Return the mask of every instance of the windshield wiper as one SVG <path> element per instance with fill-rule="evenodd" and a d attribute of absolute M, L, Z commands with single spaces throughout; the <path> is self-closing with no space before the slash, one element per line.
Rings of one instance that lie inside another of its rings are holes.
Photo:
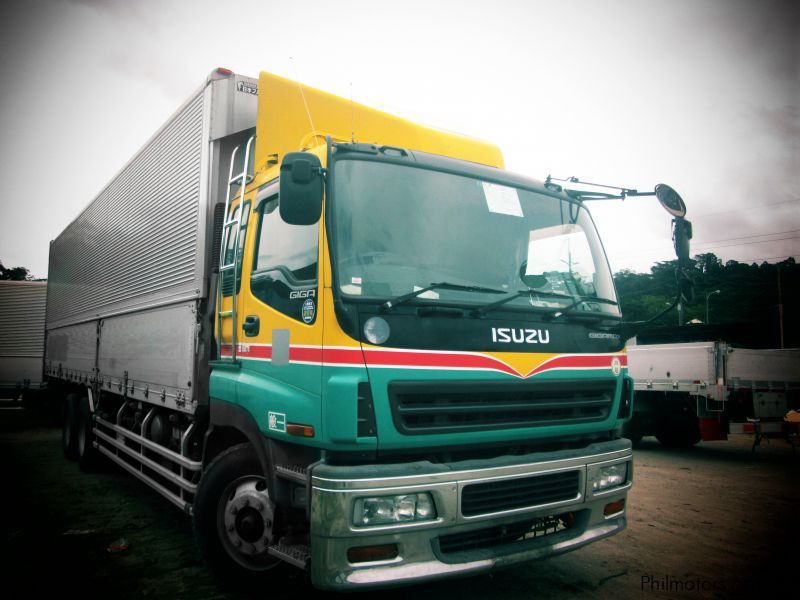
<path fill-rule="evenodd" d="M 532 289 L 528 289 L 515 292 L 495 302 L 478 308 L 473 311 L 473 316 L 479 317 L 492 310 L 517 298 L 528 295 L 531 296 L 565 299 L 571 301 L 575 300 L 573 296 L 556 292 L 539 291 Z M 553 315 L 561 309 L 548 311 L 548 314 Z"/>
<path fill-rule="evenodd" d="M 438 283 L 432 283 L 428 286 L 386 301 L 381 304 L 381 309 L 387 311 L 424 293 L 437 289 L 442 289 L 473 292 L 478 293 L 490 293 L 501 294 L 505 291 L 477 286 L 463 285 L 446 282 L 440 282 Z"/>

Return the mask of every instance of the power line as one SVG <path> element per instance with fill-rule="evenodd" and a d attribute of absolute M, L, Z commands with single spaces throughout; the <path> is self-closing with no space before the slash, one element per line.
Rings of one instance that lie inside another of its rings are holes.
<path fill-rule="evenodd" d="M 750 262 L 754 262 L 780 259 L 785 260 L 789 258 L 800 258 L 800 255 L 796 254 L 792 254 L 788 255 L 783 255 L 771 257 L 752 258 L 742 259 L 729 259 L 741 263 Z"/>
<path fill-rule="evenodd" d="M 784 241 L 796 239 L 800 239 L 800 236 L 789 236 L 791 237 L 778 238 L 766 240 L 761 240 L 746 242 L 736 242 L 729 244 L 713 245 L 705 249 L 726 248 L 731 247 L 765 243 L 774 242 Z M 710 242 L 708 243 L 701 243 L 695 244 L 692 246 L 707 246 Z"/>
<path fill-rule="evenodd" d="M 709 213 L 702 213 L 692 216 L 692 218 L 699 217 L 712 216 L 722 214 L 731 214 L 734 210 L 738 212 L 753 210 L 790 203 L 796 203 L 800 202 L 800 199 L 794 199 L 792 200 L 787 200 L 773 203 L 751 206 L 752 207 L 739 208 Z"/>
<path fill-rule="evenodd" d="M 731 261 L 743 264 L 746 264 L 760 262 L 774 260 L 779 260 L 783 261 L 793 257 L 796 261 L 800 261 L 800 254 L 791 254 L 789 255 L 784 255 L 769 257 L 763 257 L 740 259 L 729 259 L 723 262 L 729 262 Z"/>
<path fill-rule="evenodd" d="M 654 257 L 669 253 L 670 249 L 666 249 L 662 252 L 655 250 L 642 252 L 620 253 L 611 256 L 614 261 L 614 256 L 623 257 L 635 256 L 644 257 Z M 705 248 L 692 248 L 692 254 L 702 254 L 713 253 L 712 251 L 719 249 L 735 248 L 737 244 L 726 246 L 720 246 Z M 799 256 L 796 252 L 786 253 L 784 256 Z M 664 259 L 666 260 L 673 260 L 674 258 Z"/>
<path fill-rule="evenodd" d="M 784 241 L 800 239 L 800 236 L 792 236 L 781 238 L 776 238 L 763 240 L 745 241 L 740 242 L 737 240 L 745 240 L 757 237 L 764 237 L 784 234 L 789 233 L 800 232 L 800 230 L 789 230 L 791 231 L 760 234 L 730 238 L 705 242 L 694 242 L 691 244 L 692 248 L 703 247 L 701 249 L 710 251 L 715 249 L 764 243 Z M 667 252 L 672 248 L 666 243 L 660 247 L 641 248 L 617 254 L 623 256 L 639 255 L 643 254 L 650 256 L 663 252 Z M 731 244 L 724 244 L 719 242 L 735 242 Z"/>
<path fill-rule="evenodd" d="M 755 234 L 747 236 L 743 236 L 731 238 L 715 240 L 710 240 L 707 242 L 698 242 L 698 244 L 704 244 L 720 242 L 724 242 L 757 237 L 762 237 L 774 235 L 782 235 L 792 233 L 800 232 L 800 229 L 786 231 L 770 233 L 760 234 Z"/>

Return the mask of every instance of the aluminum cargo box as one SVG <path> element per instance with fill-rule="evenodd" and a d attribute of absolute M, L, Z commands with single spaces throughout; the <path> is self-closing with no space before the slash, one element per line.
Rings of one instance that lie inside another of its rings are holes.
<path fill-rule="evenodd" d="M 231 149 L 255 126 L 257 106 L 257 81 L 216 70 L 51 244 L 47 304 L 47 347 L 45 361 L 47 375 L 82 383 L 97 377 L 105 388 L 139 399 L 191 411 L 196 394 L 195 379 L 203 346 L 196 341 L 202 327 L 202 300 L 207 297 L 215 204 L 224 202 Z"/>
<path fill-rule="evenodd" d="M 16 281 L 0 281 L 0 394 L 15 393 L 23 388 L 38 388 L 42 381 L 42 360 L 44 349 L 45 321 L 45 306 L 47 287 L 46 282 Z"/>
<path fill-rule="evenodd" d="M 714 385 L 719 375 L 717 354 L 720 350 L 716 342 L 696 342 L 692 343 L 653 345 L 631 346 L 627 348 L 629 374 L 634 378 L 636 389 L 643 390 L 651 389 L 666 390 L 685 390 L 700 385 Z"/>
<path fill-rule="evenodd" d="M 736 387 L 745 387 L 757 389 L 800 389 L 800 349 L 753 349 L 731 348 L 727 357 L 727 384 Z"/>

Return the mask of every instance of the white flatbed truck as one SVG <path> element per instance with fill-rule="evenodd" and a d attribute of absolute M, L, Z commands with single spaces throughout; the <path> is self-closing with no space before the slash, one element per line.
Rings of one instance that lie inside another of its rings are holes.
<path fill-rule="evenodd" d="M 628 346 L 628 367 L 634 382 L 634 417 L 625 427 L 626 435 L 636 443 L 645 435 L 655 435 L 662 443 L 672 446 L 689 446 L 701 441 L 725 440 L 729 433 L 755 433 L 759 435 L 784 435 L 788 430 L 784 418 L 788 411 L 800 407 L 800 349 L 756 349 L 736 348 L 722 341 Z"/>

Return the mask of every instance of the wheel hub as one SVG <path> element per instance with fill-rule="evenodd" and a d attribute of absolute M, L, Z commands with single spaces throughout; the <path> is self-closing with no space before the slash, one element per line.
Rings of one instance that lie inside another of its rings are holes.
<path fill-rule="evenodd" d="M 271 502 L 263 479 L 257 478 L 249 478 L 234 482 L 224 504 L 222 524 L 224 531 L 222 536 L 236 552 L 248 556 L 256 556 L 266 553 L 267 549 L 273 538 L 272 532 L 274 517 L 273 507 Z"/>
<path fill-rule="evenodd" d="M 256 543 L 263 535 L 265 528 L 264 520 L 261 514 L 253 508 L 247 507 L 239 512 L 236 518 L 235 530 L 246 541 L 252 543 Z"/>

